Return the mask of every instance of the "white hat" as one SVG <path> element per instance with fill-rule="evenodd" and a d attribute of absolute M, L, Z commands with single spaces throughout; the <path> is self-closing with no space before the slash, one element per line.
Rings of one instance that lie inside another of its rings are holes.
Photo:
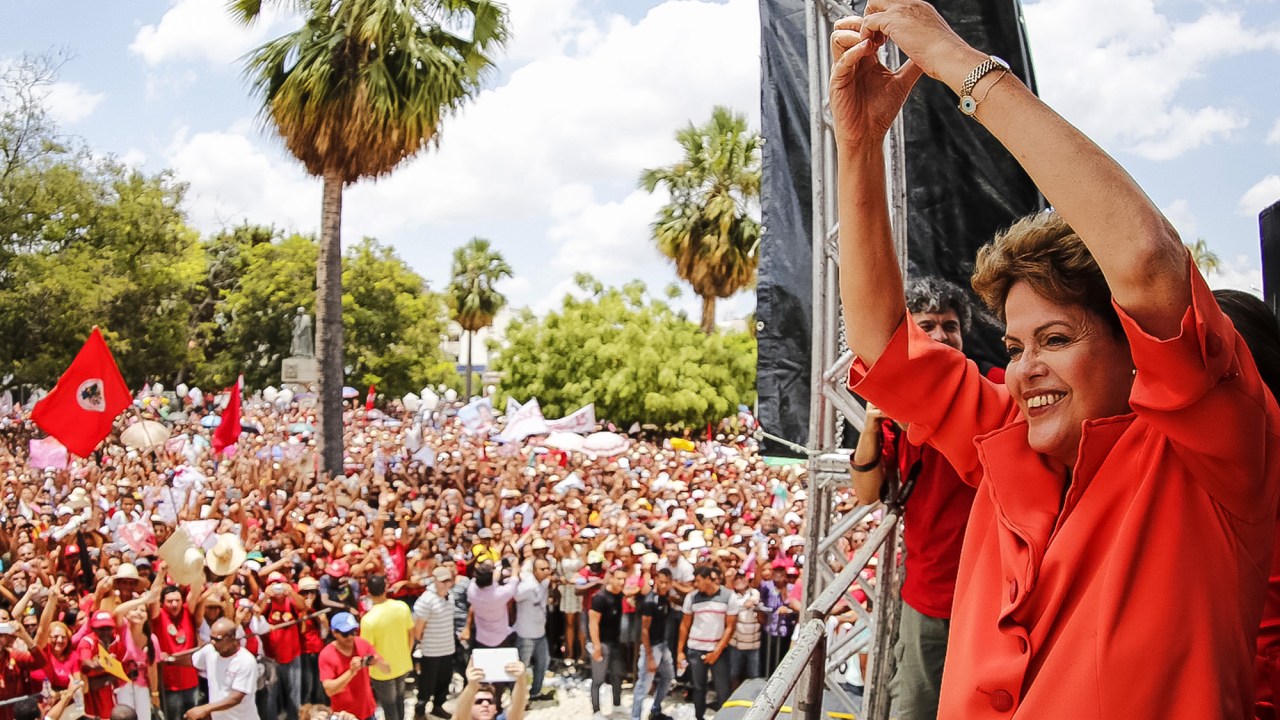
<path fill-rule="evenodd" d="M 88 507 L 89 503 L 87 496 L 87 491 L 82 487 L 76 487 L 71 492 L 65 504 L 68 507 L 74 510 L 79 510 Z"/>
<path fill-rule="evenodd" d="M 216 575 L 224 577 L 233 573 L 244 563 L 247 555 L 239 536 L 227 533 L 217 535 L 217 540 L 212 548 L 206 553 L 205 560 L 206 567 Z"/>

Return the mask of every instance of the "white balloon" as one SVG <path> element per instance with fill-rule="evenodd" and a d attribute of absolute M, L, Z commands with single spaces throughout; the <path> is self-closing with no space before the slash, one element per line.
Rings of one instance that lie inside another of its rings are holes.
<path fill-rule="evenodd" d="M 274 403 L 280 392 L 273 386 L 268 386 L 262 390 L 262 397 L 269 403 Z"/>
<path fill-rule="evenodd" d="M 446 401 L 451 403 L 457 400 L 458 394 L 454 389 L 450 388 L 446 389 L 444 397 Z"/>
<path fill-rule="evenodd" d="M 421 405 L 422 401 L 416 394 L 411 392 L 402 397 L 402 404 L 407 412 L 413 413 L 417 411 Z"/>
<path fill-rule="evenodd" d="M 164 392 L 164 385 L 158 382 L 152 386 L 152 392 L 157 395 L 158 395 Z"/>
<path fill-rule="evenodd" d="M 176 394 L 180 397 L 187 395 L 189 388 L 185 383 L 179 383 L 175 389 Z"/>
<path fill-rule="evenodd" d="M 292 402 L 295 394 L 291 389 L 286 388 L 278 393 L 277 398 L 277 403 L 287 404 Z"/>
<path fill-rule="evenodd" d="M 496 386 L 490 384 L 485 387 L 484 394 L 485 396 L 489 397 L 493 396 L 496 392 Z"/>
<path fill-rule="evenodd" d="M 440 404 L 440 396 L 429 388 L 424 388 L 421 395 L 421 405 L 420 407 L 428 411 L 433 410 Z"/>

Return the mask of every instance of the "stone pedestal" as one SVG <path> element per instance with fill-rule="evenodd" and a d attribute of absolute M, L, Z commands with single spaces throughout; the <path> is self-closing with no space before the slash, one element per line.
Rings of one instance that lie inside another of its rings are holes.
<path fill-rule="evenodd" d="M 319 375 L 318 361 L 314 358 L 290 357 L 282 360 L 281 382 L 286 384 L 307 385 L 317 382 Z"/>

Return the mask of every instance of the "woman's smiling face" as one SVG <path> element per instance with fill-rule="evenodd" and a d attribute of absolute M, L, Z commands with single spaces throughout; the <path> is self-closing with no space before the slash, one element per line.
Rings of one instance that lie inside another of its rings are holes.
<path fill-rule="evenodd" d="M 1113 333 L 1104 319 L 1078 305 L 1063 305 L 1044 298 L 1022 281 L 1010 287 L 1005 306 L 1007 325 L 1005 341 L 1010 357 L 1005 383 L 1028 424 L 1028 442 L 1033 450 L 1053 457 L 1069 467 L 1075 463 L 1084 421 L 1128 413 L 1133 377 L 1133 364 L 1127 340 Z"/>

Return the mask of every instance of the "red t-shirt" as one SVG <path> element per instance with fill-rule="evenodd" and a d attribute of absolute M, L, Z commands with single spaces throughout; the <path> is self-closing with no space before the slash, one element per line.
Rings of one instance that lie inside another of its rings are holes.
<path fill-rule="evenodd" d="M 903 601 L 919 612 L 933 618 L 946 619 L 950 617 L 966 524 L 977 490 L 963 481 L 943 456 L 933 447 L 912 445 L 901 432 L 886 422 L 883 450 L 885 463 L 895 463 L 900 473 L 900 480 L 904 485 L 912 474 L 917 472 L 915 485 L 905 505 L 903 539 L 906 550 L 906 572 L 901 591 Z"/>
<path fill-rule="evenodd" d="M 302 652 L 307 655 L 314 655 L 319 653 L 323 648 L 324 644 L 324 640 L 321 634 L 321 627 L 318 619 L 307 619 L 303 624 Z"/>
<path fill-rule="evenodd" d="M 42 685 L 45 680 L 49 681 L 52 688 L 56 690 L 63 690 L 69 687 L 71 677 L 79 671 L 79 656 L 72 648 L 64 659 L 59 659 L 51 649 L 50 649 L 44 652 L 45 664 L 39 669 L 32 672 L 31 677 L 38 685 Z"/>
<path fill-rule="evenodd" d="M 184 607 L 176 620 L 170 616 L 167 610 L 161 609 L 155 620 L 153 636 L 160 652 L 166 655 L 173 655 L 196 648 L 199 643 L 194 622 L 190 614 Z M 182 691 L 196 687 L 198 683 L 198 672 L 192 666 L 173 663 L 160 664 L 161 683 L 167 691 Z"/>
<path fill-rule="evenodd" d="M 266 655 L 280 664 L 289 664 L 302 653 L 300 626 L 295 624 L 287 627 L 271 630 L 267 635 Z M 297 620 L 298 612 L 291 598 L 273 598 L 267 608 L 266 621 L 273 626 Z"/>
<path fill-rule="evenodd" d="M 25 694 L 25 685 L 30 673 L 39 668 L 44 666 L 46 657 L 38 648 L 29 653 L 13 651 L 12 649 L 0 656 L 0 699 L 6 699 L 18 697 Z M 2 706 L 0 710 L 0 719 L 10 720 L 14 717 L 12 706 Z"/>
<path fill-rule="evenodd" d="M 377 706 L 373 696 L 368 668 L 361 668 L 341 692 L 330 696 L 330 705 L 334 712 L 350 712 L 358 718 L 368 718 L 374 715 Z M 352 656 L 343 654 L 338 648 L 336 644 L 331 642 L 323 648 L 318 658 L 321 681 L 333 680 L 343 675 L 349 669 Z M 366 656 L 374 654 L 374 648 L 369 642 L 359 637 L 354 637 L 355 655 Z"/>
<path fill-rule="evenodd" d="M 88 685 L 84 692 L 85 711 L 86 715 L 101 718 L 109 717 L 115 705 L 114 693 L 115 687 L 123 682 L 103 670 L 87 671 L 83 669 L 83 663 L 97 660 L 100 642 L 97 636 L 91 632 L 81 638 L 77 646 L 76 656 Z M 107 649 L 120 660 L 123 655 L 122 649 L 118 648 L 118 639 Z"/>

